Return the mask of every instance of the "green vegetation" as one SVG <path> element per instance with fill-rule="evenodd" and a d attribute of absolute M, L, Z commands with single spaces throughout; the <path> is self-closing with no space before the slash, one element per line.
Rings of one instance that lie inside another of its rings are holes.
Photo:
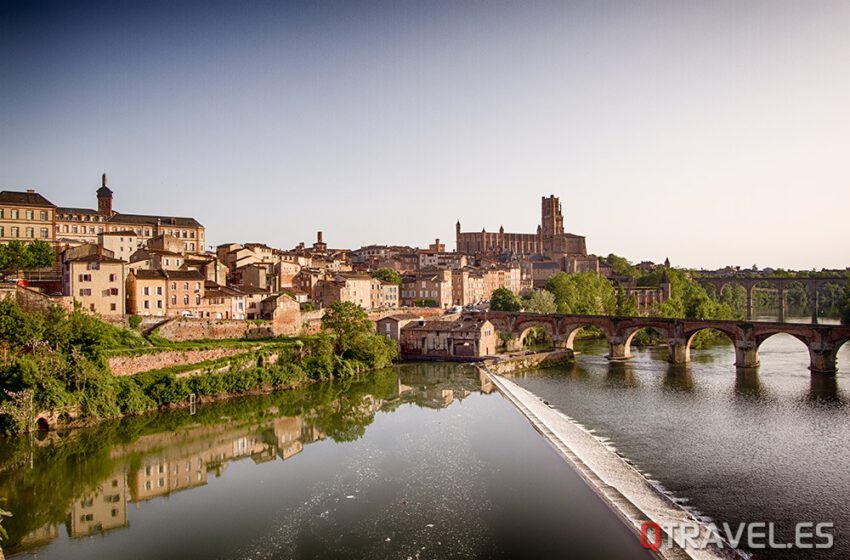
<path fill-rule="evenodd" d="M 636 278 L 639 276 L 639 272 L 626 258 L 612 254 L 609 254 L 604 261 L 612 267 L 612 272 L 615 277 L 629 277 Z"/>
<path fill-rule="evenodd" d="M 558 312 L 554 294 L 545 290 L 535 290 L 523 298 L 522 305 L 525 311 L 544 314 L 549 314 Z"/>
<path fill-rule="evenodd" d="M 402 283 L 402 278 L 399 272 L 391 268 L 380 268 L 370 273 L 371 277 L 387 282 L 399 285 Z"/>
<path fill-rule="evenodd" d="M 19 432 L 32 430 L 41 411 L 50 411 L 61 419 L 76 419 L 82 422 L 144 412 L 159 407 L 185 403 L 191 393 L 201 397 L 227 396 L 291 386 L 308 381 L 353 376 L 364 371 L 388 366 L 396 357 L 396 345 L 389 339 L 374 333 L 365 311 L 352 304 L 338 304 L 330 308 L 322 324 L 334 333 L 294 339 L 275 339 L 255 348 L 260 342 L 244 340 L 174 343 L 158 338 L 154 332 L 147 341 L 134 330 L 116 328 L 78 309 L 70 313 L 54 307 L 45 313 L 26 313 L 12 299 L 0 302 L 0 342 L 4 347 L 4 359 L 0 369 L 0 431 Z M 125 377 L 114 377 L 108 367 L 108 357 L 117 353 L 143 353 L 174 349 L 191 349 L 246 346 L 246 353 L 231 358 L 172 368 Z M 182 372 L 200 369 L 204 373 L 191 377 L 178 377 Z M 270 364 L 269 355 L 277 353 L 277 362 Z"/>
<path fill-rule="evenodd" d="M 490 310 L 497 311 L 516 312 L 522 310 L 522 303 L 518 296 L 507 288 L 502 287 L 495 290 L 492 294 L 490 302 Z"/>
<path fill-rule="evenodd" d="M 840 318 L 841 324 L 850 325 L 850 282 L 845 287 L 843 296 L 839 304 L 839 308 Z"/>
<path fill-rule="evenodd" d="M 438 303 L 432 299 L 418 299 L 413 301 L 413 307 L 421 307 L 434 308 L 438 307 Z"/>
<path fill-rule="evenodd" d="M 29 243 L 14 240 L 4 245 L 0 245 L 0 271 L 4 274 L 15 273 L 25 270 L 51 267 L 54 262 L 55 254 L 49 243 L 41 240 L 36 240 Z"/>
<path fill-rule="evenodd" d="M 554 295 L 558 313 L 590 315 L 613 315 L 616 311 L 616 297 L 614 288 L 611 282 L 601 275 L 591 272 L 570 275 L 561 271 L 548 279 L 545 289 Z"/>

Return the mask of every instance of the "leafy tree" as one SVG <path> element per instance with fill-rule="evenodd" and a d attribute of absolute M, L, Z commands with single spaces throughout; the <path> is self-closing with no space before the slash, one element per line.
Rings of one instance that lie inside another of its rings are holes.
<path fill-rule="evenodd" d="M 638 270 L 625 258 L 612 253 L 607 256 L 606 261 L 612 268 L 612 271 L 615 276 L 638 277 Z"/>
<path fill-rule="evenodd" d="M 372 324 L 363 308 L 352 302 L 337 302 L 329 307 L 322 318 L 322 328 L 333 332 L 336 336 L 335 345 L 335 350 L 338 355 L 342 355 L 349 348 L 354 337 L 359 334 L 372 332 Z"/>
<path fill-rule="evenodd" d="M 551 314 L 557 312 L 557 305 L 555 301 L 555 297 L 551 292 L 544 290 L 535 290 L 524 299 L 523 306 L 526 311 L 544 314 Z"/>
<path fill-rule="evenodd" d="M 492 293 L 490 303 L 490 310 L 495 311 L 516 312 L 522 310 L 522 303 L 517 295 L 508 289 L 503 287 L 497 289 Z"/>
<path fill-rule="evenodd" d="M 545 290 L 552 292 L 555 297 L 559 313 L 574 314 L 614 314 L 616 310 L 616 294 L 613 286 L 610 281 L 598 274 L 591 272 L 570 275 L 561 271 L 548 279 Z"/>
<path fill-rule="evenodd" d="M 630 296 L 626 295 L 625 290 L 622 286 L 618 286 L 616 305 L 616 314 L 619 316 L 629 317 L 639 315 L 639 312 L 636 299 L 634 295 Z"/>
<path fill-rule="evenodd" d="M 846 325 L 850 325 L 850 283 L 845 288 L 844 292 L 844 296 L 840 303 L 839 309 L 840 313 L 840 319 L 842 324 Z"/>
<path fill-rule="evenodd" d="M 372 272 L 371 275 L 374 278 L 387 282 L 399 285 L 403 282 L 400 273 L 393 269 L 384 267 L 386 268 L 380 268 Z"/>
<path fill-rule="evenodd" d="M 24 243 L 18 240 L 14 240 L 4 245 L 0 245 L 0 271 L 7 274 L 24 270 L 51 267 L 54 262 L 54 252 L 50 244 L 41 240 L 36 240 L 30 243 Z"/>
<path fill-rule="evenodd" d="M 438 303 L 432 299 L 418 299 L 413 301 L 413 307 L 424 307 L 433 308 L 438 307 Z"/>

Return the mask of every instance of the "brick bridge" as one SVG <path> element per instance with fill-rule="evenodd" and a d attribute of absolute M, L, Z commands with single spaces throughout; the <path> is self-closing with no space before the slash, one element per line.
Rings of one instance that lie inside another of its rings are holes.
<path fill-rule="evenodd" d="M 753 307 L 752 298 L 753 288 L 760 284 L 770 285 L 778 290 L 779 316 L 779 321 L 783 321 L 785 313 L 785 291 L 791 284 L 799 284 L 806 287 L 808 294 L 808 301 L 811 312 L 812 322 L 816 324 L 818 320 L 817 312 L 819 304 L 818 299 L 818 289 L 821 285 L 830 284 L 839 284 L 844 285 L 848 283 L 848 278 L 841 276 L 801 277 L 781 277 L 773 276 L 769 277 L 709 276 L 699 276 L 694 279 L 701 283 L 713 286 L 719 296 L 725 285 L 739 285 L 744 287 L 746 291 L 746 317 L 748 321 L 752 320 L 752 311 Z"/>
<path fill-rule="evenodd" d="M 538 327 L 546 331 L 558 347 L 572 348 L 576 336 L 582 328 L 590 326 L 598 328 L 605 336 L 609 344 L 608 358 L 612 360 L 624 360 L 631 357 L 630 348 L 632 339 L 639 330 L 646 328 L 652 329 L 664 337 L 669 350 L 669 361 L 677 365 L 690 362 L 690 345 L 697 332 L 707 329 L 712 329 L 723 333 L 732 341 L 736 354 L 736 366 L 742 368 L 753 368 L 759 365 L 758 349 L 764 341 L 776 334 L 785 333 L 797 338 L 808 348 L 810 356 L 810 371 L 817 373 L 835 373 L 837 369 L 837 352 L 842 345 L 850 339 L 850 326 L 797 323 L 675 319 L 644 317 L 625 317 L 582 315 L 573 315 L 497 312 L 476 313 L 477 318 L 487 318 L 499 332 L 508 333 L 514 336 L 513 342 L 509 344 L 509 349 L 518 349 L 531 330 Z"/>

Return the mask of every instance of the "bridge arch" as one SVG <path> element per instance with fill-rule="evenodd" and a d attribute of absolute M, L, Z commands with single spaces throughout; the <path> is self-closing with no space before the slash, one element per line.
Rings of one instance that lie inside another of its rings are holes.
<path fill-rule="evenodd" d="M 37 430 L 41 432 L 45 432 L 49 431 L 50 427 L 47 418 L 43 417 L 39 417 L 36 422 L 36 426 Z"/>
<path fill-rule="evenodd" d="M 535 330 L 540 329 L 547 335 L 550 340 L 554 342 L 556 334 L 551 323 L 547 322 L 541 322 L 539 323 L 531 321 L 522 324 L 519 328 L 522 329 L 519 335 L 518 340 L 519 347 L 523 347 L 525 344 L 528 338 Z"/>

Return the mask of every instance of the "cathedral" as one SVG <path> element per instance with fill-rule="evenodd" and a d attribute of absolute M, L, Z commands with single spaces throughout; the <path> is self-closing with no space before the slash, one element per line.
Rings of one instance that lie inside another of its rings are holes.
<path fill-rule="evenodd" d="M 556 261 L 566 256 L 587 256 L 585 237 L 565 232 L 561 204 L 558 198 L 552 195 L 548 197 L 542 197 L 542 211 L 541 222 L 536 233 L 505 233 L 503 227 L 497 232 L 490 233 L 483 230 L 479 232 L 462 232 L 460 221 L 456 225 L 457 252 L 465 254 L 493 257 L 507 254 L 519 257 L 527 257 L 533 255 L 542 255 Z"/>

